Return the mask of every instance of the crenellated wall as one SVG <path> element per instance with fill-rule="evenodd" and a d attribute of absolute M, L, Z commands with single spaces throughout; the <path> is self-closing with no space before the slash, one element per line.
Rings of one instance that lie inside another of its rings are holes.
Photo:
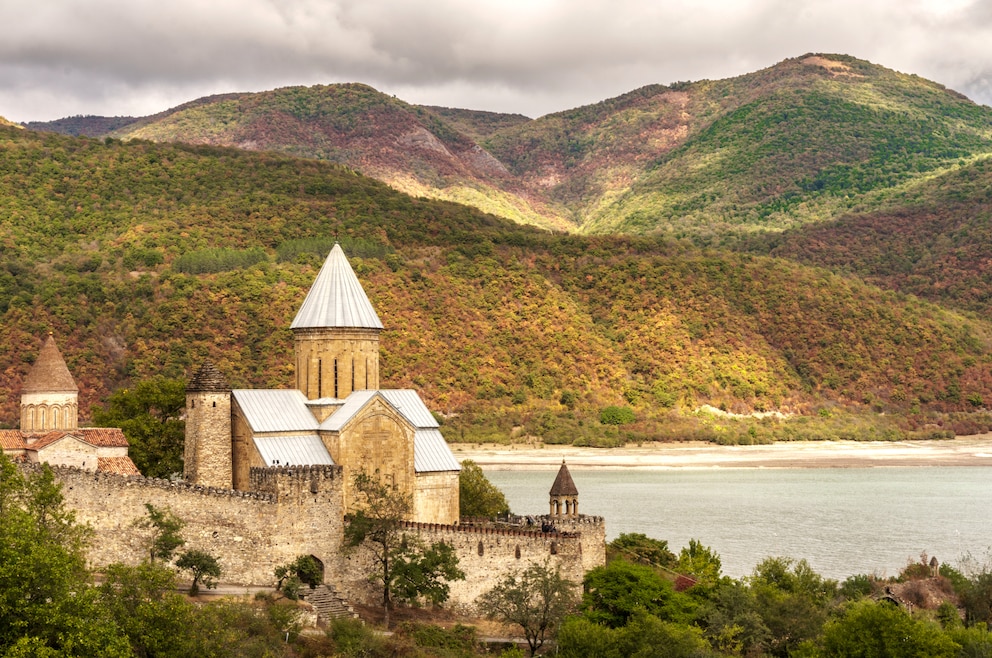
<path fill-rule="evenodd" d="M 91 565 L 98 568 L 114 562 L 138 563 L 144 556 L 147 531 L 135 527 L 134 522 L 146 515 L 145 503 L 170 510 L 186 523 L 182 533 L 187 542 L 185 548 L 203 549 L 219 558 L 223 582 L 238 585 L 274 585 L 273 569 L 294 560 L 299 554 L 312 554 L 325 564 L 334 563 L 343 537 L 340 467 L 319 466 L 272 469 L 252 473 L 253 482 L 258 484 L 260 490 L 247 492 L 194 485 L 182 482 L 88 472 L 73 468 L 53 468 L 55 475 L 62 484 L 66 504 L 76 511 L 78 520 L 90 524 L 96 532 L 88 555 Z"/>
<path fill-rule="evenodd" d="M 274 569 L 308 553 L 325 565 L 325 581 L 335 585 L 354 602 L 376 604 L 382 595 L 367 579 L 374 569 L 371 554 L 364 548 L 348 554 L 341 552 L 344 528 L 342 467 L 338 466 L 305 466 L 250 469 L 250 491 L 206 487 L 183 482 L 85 471 L 74 467 L 52 467 L 57 480 L 62 483 L 66 505 L 75 510 L 79 521 L 92 525 L 95 534 L 88 556 L 91 565 L 97 569 L 113 562 L 137 563 L 145 557 L 148 531 L 135 526 L 135 521 L 146 516 L 146 503 L 169 510 L 186 523 L 182 533 L 187 542 L 185 548 L 198 548 L 217 556 L 222 568 L 222 582 L 233 585 L 275 586 Z M 557 532 L 465 525 L 404 523 L 405 532 L 429 544 L 443 540 L 454 547 L 467 580 L 451 583 L 450 607 L 470 610 L 477 596 L 493 587 L 504 574 L 547 561 L 560 567 L 564 576 L 579 585 L 586 570 L 605 563 L 605 529 L 602 517 L 580 517 L 566 521 L 542 517 L 542 522 L 554 522 Z M 22 469 L 36 469 L 39 465 L 21 464 Z"/>
<path fill-rule="evenodd" d="M 598 517 L 583 517 L 579 524 L 583 532 L 545 532 L 525 530 L 438 524 L 405 523 L 405 531 L 427 544 L 443 541 L 454 547 L 459 560 L 459 567 L 466 573 L 466 579 L 450 583 L 450 597 L 446 606 L 464 610 L 471 610 L 477 597 L 490 589 L 505 575 L 514 571 L 523 571 L 532 563 L 544 564 L 546 560 L 552 566 L 559 566 L 564 577 L 575 583 L 578 591 L 587 567 L 583 555 L 587 553 L 591 556 L 589 562 L 594 562 L 601 552 L 586 547 L 596 541 L 584 538 L 587 531 L 591 537 L 605 537 L 602 519 Z M 341 556 L 335 585 L 352 600 L 376 604 L 381 603 L 381 590 L 369 582 L 368 576 L 375 568 L 371 553 L 361 550 Z M 605 563 L 605 544 L 602 550 L 603 559 L 596 566 Z"/>

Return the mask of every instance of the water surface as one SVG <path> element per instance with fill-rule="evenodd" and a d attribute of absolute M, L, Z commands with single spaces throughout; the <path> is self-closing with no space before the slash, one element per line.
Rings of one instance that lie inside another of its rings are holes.
<path fill-rule="evenodd" d="M 578 488 L 581 513 L 606 516 L 608 540 L 624 532 L 639 532 L 666 541 L 675 552 L 695 538 L 721 555 L 724 574 L 737 578 L 747 574 L 766 556 L 804 557 L 819 574 L 842 580 L 852 574 L 896 575 L 908 562 L 918 560 L 921 552 L 956 565 L 966 553 L 985 558 L 992 542 L 992 467 L 892 467 L 888 468 L 752 469 L 569 469 Z M 485 471 L 488 478 L 505 493 L 514 513 L 548 513 L 548 493 L 558 467 L 543 471 Z"/>

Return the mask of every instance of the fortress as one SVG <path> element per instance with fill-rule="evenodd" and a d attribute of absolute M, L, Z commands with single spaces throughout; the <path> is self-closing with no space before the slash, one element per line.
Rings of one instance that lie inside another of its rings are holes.
<path fill-rule="evenodd" d="M 405 530 L 427 543 L 443 541 L 454 547 L 466 580 L 451 583 L 450 604 L 467 609 L 505 573 L 548 559 L 569 579 L 579 583 L 587 570 L 605 563 L 605 526 L 602 518 L 578 514 L 578 492 L 564 462 L 550 492 L 550 514 L 537 518 L 541 531 L 460 520 L 458 504 L 460 466 L 442 437 L 438 423 L 414 390 L 379 389 L 379 336 L 383 326 L 339 245 L 334 246 L 292 323 L 295 348 L 295 389 L 232 390 L 212 363 L 204 363 L 187 384 L 183 480 L 141 478 L 126 454 L 126 441 L 118 429 L 76 429 L 75 385 L 50 335 L 23 387 L 21 429 L 0 431 L 4 451 L 30 468 L 38 462 L 49 462 L 63 486 L 65 501 L 96 532 L 88 557 L 95 568 L 115 562 L 138 562 L 143 556 L 142 538 L 132 522 L 146 514 L 145 504 L 168 509 L 185 522 L 184 535 L 189 546 L 217 555 L 225 584 L 262 587 L 275 585 L 274 569 L 302 555 L 312 555 L 324 568 L 324 580 L 353 601 L 374 603 L 379 592 L 370 584 L 371 555 L 361 550 L 344 554 L 341 549 L 347 512 L 355 506 L 354 474 L 365 471 L 410 497 L 413 508 Z"/>

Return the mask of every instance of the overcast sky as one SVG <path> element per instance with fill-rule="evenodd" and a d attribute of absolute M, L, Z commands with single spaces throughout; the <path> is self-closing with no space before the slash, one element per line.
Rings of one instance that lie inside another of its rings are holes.
<path fill-rule="evenodd" d="M 0 115 L 14 121 L 47 120 L 78 114 L 147 115 L 211 93 L 257 91 L 284 86 L 359 81 L 413 103 L 520 113 L 533 117 L 603 100 L 647 84 L 736 76 L 809 52 L 847 53 L 891 68 L 935 80 L 984 104 L 992 104 L 992 0 L 0 0 Z"/>

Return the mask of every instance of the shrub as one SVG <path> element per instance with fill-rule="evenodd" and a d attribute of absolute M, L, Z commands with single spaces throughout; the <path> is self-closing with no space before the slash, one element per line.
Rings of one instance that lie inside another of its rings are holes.
<path fill-rule="evenodd" d="M 631 407 L 609 406 L 601 410 L 600 415 L 600 423 L 607 425 L 625 425 L 633 422 L 637 419 Z"/>

